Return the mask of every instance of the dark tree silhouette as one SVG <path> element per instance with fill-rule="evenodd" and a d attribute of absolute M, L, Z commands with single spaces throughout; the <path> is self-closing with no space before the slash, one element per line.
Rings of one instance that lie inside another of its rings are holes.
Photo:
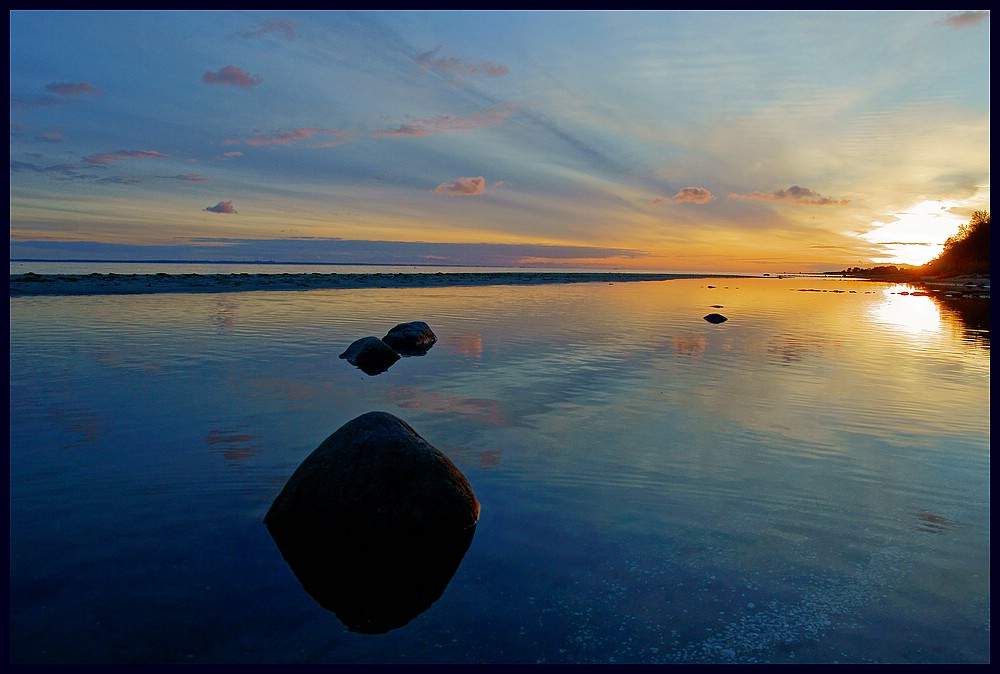
<path fill-rule="evenodd" d="M 988 276 L 990 272 L 990 247 L 989 240 L 990 212 L 985 210 L 974 211 L 969 223 L 962 225 L 958 233 L 948 239 L 941 254 L 922 268 L 926 273 L 941 275 L 973 275 L 984 274 Z"/>

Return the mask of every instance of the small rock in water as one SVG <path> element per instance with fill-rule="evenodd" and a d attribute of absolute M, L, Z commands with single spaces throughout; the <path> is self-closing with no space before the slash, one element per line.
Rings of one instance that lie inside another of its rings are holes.
<path fill-rule="evenodd" d="M 704 320 L 714 324 L 719 324 L 724 322 L 728 320 L 727 317 L 717 313 L 712 313 L 704 316 Z"/>
<path fill-rule="evenodd" d="M 400 359 L 399 355 L 379 338 L 372 336 L 355 340 L 339 357 L 356 366 L 367 374 L 374 375 L 384 372 L 392 365 Z"/>
<path fill-rule="evenodd" d="M 382 341 L 396 351 L 402 355 L 421 355 L 431 348 L 438 339 L 426 322 L 419 321 L 397 324 L 383 337 Z"/>

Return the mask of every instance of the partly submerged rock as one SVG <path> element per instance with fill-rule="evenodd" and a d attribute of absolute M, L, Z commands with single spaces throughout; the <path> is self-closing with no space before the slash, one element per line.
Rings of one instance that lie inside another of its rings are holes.
<path fill-rule="evenodd" d="M 717 313 L 712 313 L 704 316 L 704 320 L 714 324 L 719 324 L 724 322 L 728 320 L 727 317 Z"/>
<path fill-rule="evenodd" d="M 382 633 L 406 624 L 440 598 L 472 541 L 481 506 L 460 469 L 403 421 L 387 412 L 370 412 L 350 421 L 330 436 L 300 464 L 263 519 L 277 546 L 306 591 L 324 607 L 334 612 L 349 630 L 366 633 Z"/>
<path fill-rule="evenodd" d="M 351 364 L 356 366 L 367 374 L 374 375 L 384 372 L 400 359 L 400 355 L 380 339 L 372 335 L 355 341 L 339 357 L 345 359 Z"/>
<path fill-rule="evenodd" d="M 397 324 L 382 338 L 383 342 L 402 355 L 421 355 L 427 352 L 438 339 L 426 322 L 419 321 Z"/>

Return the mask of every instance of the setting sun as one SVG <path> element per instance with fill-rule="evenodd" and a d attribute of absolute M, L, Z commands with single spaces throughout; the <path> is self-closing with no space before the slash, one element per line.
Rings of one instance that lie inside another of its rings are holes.
<path fill-rule="evenodd" d="M 887 223 L 876 222 L 877 227 L 861 237 L 884 248 L 884 256 L 874 258 L 874 262 L 913 265 L 923 265 L 941 254 L 945 241 L 956 233 L 968 218 L 955 212 L 968 207 L 966 202 L 927 200 L 895 214 L 895 220 Z"/>

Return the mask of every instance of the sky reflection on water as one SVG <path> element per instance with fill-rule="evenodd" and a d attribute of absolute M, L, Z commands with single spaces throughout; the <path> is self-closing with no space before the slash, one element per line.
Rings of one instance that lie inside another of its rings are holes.
<path fill-rule="evenodd" d="M 730 279 L 582 285 L 11 299 L 11 662 L 886 662 L 989 662 L 989 342 L 968 339 L 959 314 L 937 301 L 882 284 L 828 279 Z M 396 414 L 449 456 L 468 477 L 484 509 L 475 540 L 440 601 L 406 627 L 373 639 L 350 634 L 301 590 L 259 520 L 297 464 L 343 422 L 375 408 Z M 370 377 L 336 357 L 351 341 L 409 320 L 427 320 L 440 340 L 425 356 L 402 359 L 385 373 Z M 712 310 L 729 317 L 718 326 L 702 320 Z"/>

